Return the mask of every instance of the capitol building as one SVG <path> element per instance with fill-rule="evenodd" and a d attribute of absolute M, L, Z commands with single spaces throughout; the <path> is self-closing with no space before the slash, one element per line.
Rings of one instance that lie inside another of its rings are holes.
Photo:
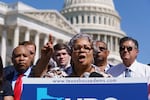
<path fill-rule="evenodd" d="M 36 44 L 37 48 L 36 55 L 36 60 L 39 58 L 40 54 L 40 50 L 43 45 L 48 41 L 48 37 L 51 33 L 54 38 L 53 43 L 54 41 L 54 44 L 61 42 L 66 43 L 72 38 L 72 36 L 78 33 L 86 33 L 92 36 L 94 40 L 101 40 L 107 43 L 108 45 L 108 49 L 110 50 L 110 54 L 108 58 L 109 63 L 113 64 L 113 65 L 117 64 L 121 62 L 118 49 L 119 47 L 118 43 L 120 38 L 127 35 L 121 30 L 121 19 L 118 12 L 116 11 L 115 6 L 113 0 L 64 0 L 64 5 L 61 11 L 54 10 L 48 9 L 50 10 L 45 10 L 37 9 L 21 2 L 17 2 L 15 3 L 9 4 L 2 2 L 0 2 L 0 51 L 3 61 L 4 65 L 11 64 L 11 54 L 13 49 L 17 46 L 19 42 L 24 41 L 32 41 Z"/>

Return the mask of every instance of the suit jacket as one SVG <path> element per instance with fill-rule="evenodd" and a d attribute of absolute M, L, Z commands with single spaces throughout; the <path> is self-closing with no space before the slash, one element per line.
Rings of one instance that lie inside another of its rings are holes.
<path fill-rule="evenodd" d="M 4 71 L 4 78 L 10 82 L 10 83 L 15 80 L 17 79 L 18 73 L 14 67 L 13 65 L 10 65 L 5 67 L 3 73 Z"/>
<path fill-rule="evenodd" d="M 19 73 L 18 73 L 13 65 L 8 65 L 10 66 L 6 66 L 4 69 L 4 78 L 10 82 L 11 84 L 13 80 L 14 82 L 18 77 Z M 33 66 L 29 67 L 27 71 L 25 73 L 27 74 L 25 74 L 28 78 L 30 76 L 32 68 L 32 67 Z"/>

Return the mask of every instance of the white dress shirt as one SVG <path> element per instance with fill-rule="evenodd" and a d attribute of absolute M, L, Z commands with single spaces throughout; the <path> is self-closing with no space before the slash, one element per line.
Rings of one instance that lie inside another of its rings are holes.
<path fill-rule="evenodd" d="M 24 74 L 23 78 L 25 78 L 29 77 L 32 67 L 33 66 L 29 67 L 28 69 Z M 12 87 L 14 90 L 14 88 L 16 81 L 15 79 L 13 82 L 12 80 Z"/>
<path fill-rule="evenodd" d="M 149 66 L 145 64 L 140 63 L 135 60 L 133 64 L 127 68 L 131 70 L 131 77 L 138 77 L 136 78 L 145 77 L 150 77 L 150 66 Z M 123 64 L 119 64 L 119 65 L 112 67 L 106 72 L 110 74 L 114 77 L 125 77 L 125 71 L 127 67 Z"/>

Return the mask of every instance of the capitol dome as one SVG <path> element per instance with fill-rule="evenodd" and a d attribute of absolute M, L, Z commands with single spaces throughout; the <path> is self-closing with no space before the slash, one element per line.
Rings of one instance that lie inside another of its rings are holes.
<path fill-rule="evenodd" d="M 61 9 L 61 13 L 74 27 L 79 28 L 81 33 L 85 33 L 90 34 L 93 38 L 95 40 L 100 40 L 106 42 L 108 45 L 108 49 L 110 50 L 110 54 L 108 58 L 108 61 L 112 64 L 117 64 L 121 62 L 121 60 L 119 56 L 119 49 L 118 51 L 119 46 L 118 43 L 120 38 L 127 35 L 121 30 L 120 21 L 121 23 L 121 19 L 118 13 L 115 9 L 115 7 L 113 1 L 114 0 L 65 0 L 64 6 L 62 10 Z"/>
<path fill-rule="evenodd" d="M 112 9 L 114 9 L 114 5 L 112 1 L 113 0 L 66 0 L 65 3 L 64 8 L 78 7 L 81 6 L 88 6 L 101 7 Z"/>

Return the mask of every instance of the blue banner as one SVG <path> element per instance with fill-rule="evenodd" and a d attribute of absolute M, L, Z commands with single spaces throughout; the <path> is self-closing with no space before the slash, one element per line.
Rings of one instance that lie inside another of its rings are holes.
<path fill-rule="evenodd" d="M 41 79 L 37 79 L 33 82 L 31 82 L 31 79 L 29 80 L 30 84 L 27 83 L 29 82 L 24 83 L 23 90 L 22 99 L 20 100 L 147 100 L 148 98 L 148 92 L 147 83 L 143 81 L 142 82 L 136 81 L 131 81 L 131 79 L 121 79 L 121 81 L 116 79 L 82 79 L 64 79 L 66 81 L 60 81 L 63 80 L 63 79 Z M 46 81 L 45 83 L 44 84 L 44 80 Z M 47 81 L 49 80 L 49 82 L 47 82 Z M 92 82 L 95 81 L 94 83 Z"/>

